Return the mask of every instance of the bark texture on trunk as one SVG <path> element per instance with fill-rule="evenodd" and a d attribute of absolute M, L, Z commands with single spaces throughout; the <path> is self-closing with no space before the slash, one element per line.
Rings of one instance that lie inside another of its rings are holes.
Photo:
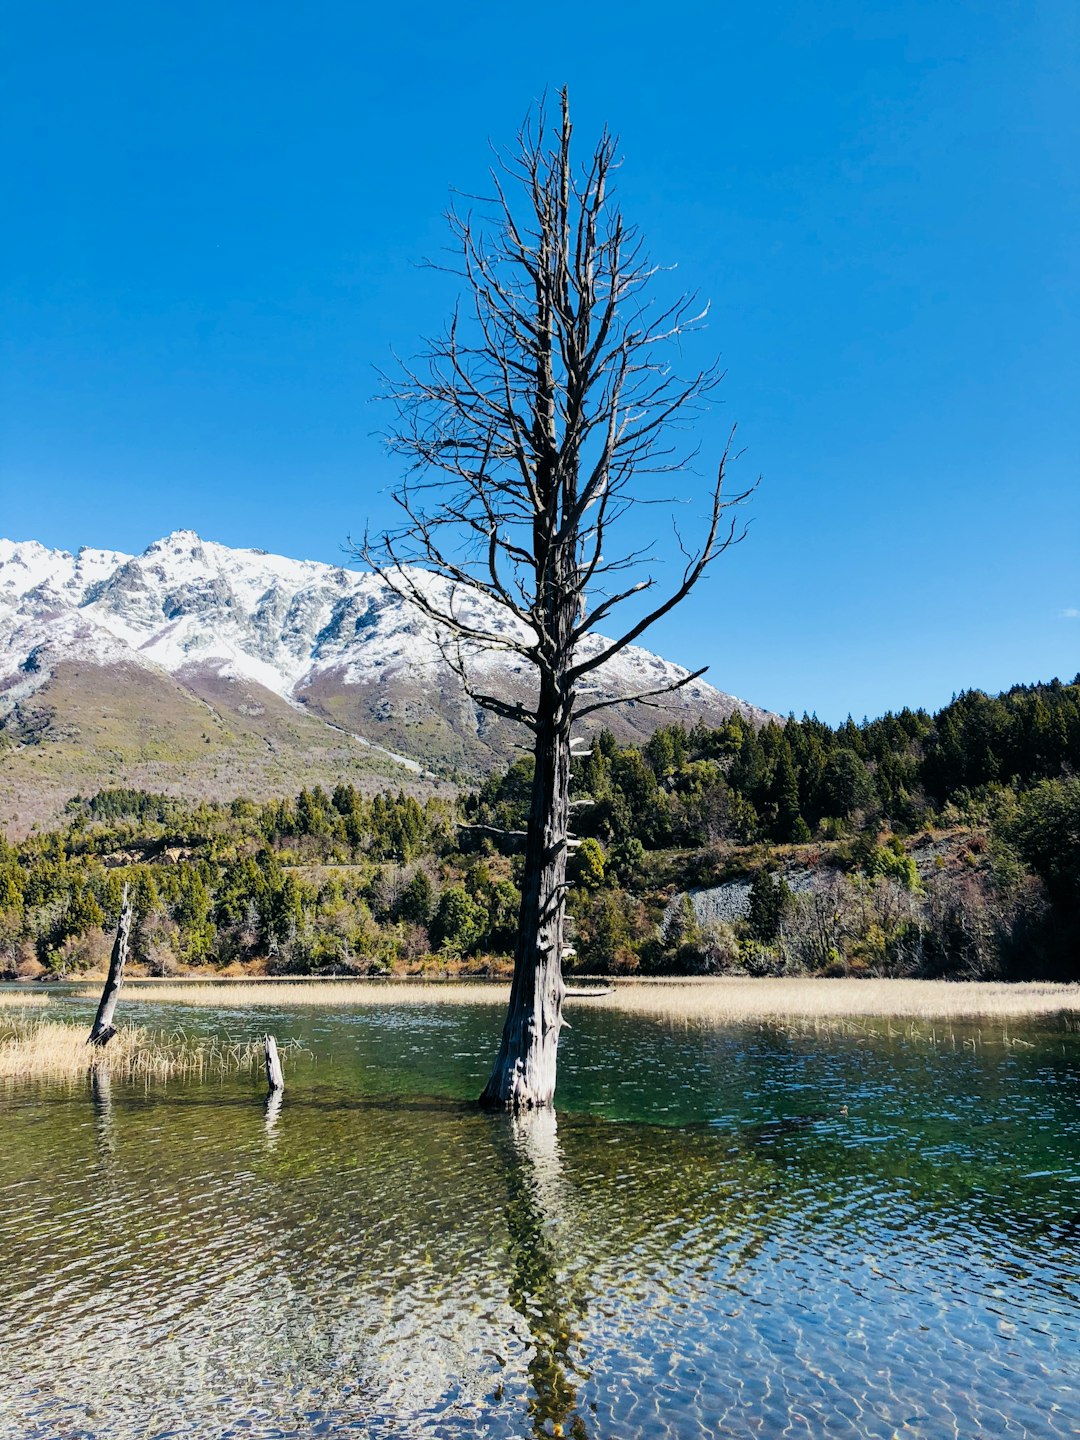
<path fill-rule="evenodd" d="M 563 955 L 570 774 L 570 705 L 566 696 L 557 696 L 544 707 L 548 712 L 538 727 L 535 751 L 535 769 L 528 827 L 518 935 L 512 989 L 499 1051 L 481 1101 L 484 1106 L 517 1109 L 550 1106 L 554 1096 L 564 988 L 561 965 Z"/>
<path fill-rule="evenodd" d="M 121 906 L 121 910 L 111 956 L 108 974 L 92 1029 L 88 1037 L 88 1043 L 103 1048 L 116 1033 L 112 1022 L 128 957 L 132 919 L 132 905 L 125 886 Z"/>

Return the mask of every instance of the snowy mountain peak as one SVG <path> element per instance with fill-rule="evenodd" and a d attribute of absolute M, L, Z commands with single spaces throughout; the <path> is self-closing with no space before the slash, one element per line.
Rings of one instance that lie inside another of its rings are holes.
<path fill-rule="evenodd" d="M 135 664 L 175 677 L 187 687 L 224 680 L 256 685 L 335 724 L 373 732 L 390 727 L 396 744 L 418 753 L 431 743 L 431 729 L 450 726 L 473 756 L 491 745 L 492 722 L 469 705 L 443 659 L 433 625 L 373 574 L 205 541 L 192 530 L 179 530 L 152 543 L 138 556 L 103 549 L 50 550 L 35 541 L 0 541 L 0 717 L 68 660 L 102 665 Z M 683 678 L 686 671 L 646 651 L 630 647 L 590 678 L 599 691 L 626 696 Z M 476 657 L 486 685 L 518 698 L 529 694 L 531 667 L 515 655 L 492 651 Z M 761 713 L 697 680 L 678 692 L 676 710 L 719 718 L 735 707 L 755 716 Z M 511 625 L 482 594 L 455 589 L 454 612 L 478 625 L 505 632 Z M 446 604 L 451 595 L 448 581 L 419 571 L 417 579 Z"/>

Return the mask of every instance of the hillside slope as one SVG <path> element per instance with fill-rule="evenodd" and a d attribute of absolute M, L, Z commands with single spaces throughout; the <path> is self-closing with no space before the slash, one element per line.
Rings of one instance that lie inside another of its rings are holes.
<path fill-rule="evenodd" d="M 358 784 L 474 776 L 515 751 L 523 732 L 476 708 L 441 655 L 434 627 L 374 575 L 215 544 L 183 530 L 154 543 L 138 557 L 105 550 L 55 551 L 34 542 L 0 542 L 0 817 L 19 826 L 49 818 L 69 796 L 120 782 L 183 793 L 269 795 L 307 783 L 347 777 Z M 674 718 L 719 723 L 735 710 L 758 722 L 766 713 L 696 680 L 655 708 L 629 702 L 602 717 L 625 741 L 645 738 L 660 722 Z M 599 695 L 631 695 L 681 678 L 687 671 L 635 646 L 591 677 Z M 489 685 L 508 697 L 529 695 L 529 667 L 514 657 L 490 652 L 475 659 Z M 483 611 L 488 602 L 477 594 L 458 592 L 457 608 Z M 423 583 L 445 591 L 446 583 L 431 575 Z"/>

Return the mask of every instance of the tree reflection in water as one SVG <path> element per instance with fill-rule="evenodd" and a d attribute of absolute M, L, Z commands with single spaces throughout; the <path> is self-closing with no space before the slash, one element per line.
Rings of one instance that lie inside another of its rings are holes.
<path fill-rule="evenodd" d="M 96 1141 L 99 1157 L 106 1169 L 116 1147 L 113 1114 L 112 1079 L 108 1069 L 103 1065 L 94 1065 L 91 1071 L 91 1093 Z"/>
<path fill-rule="evenodd" d="M 588 1377 L 577 1367 L 571 1351 L 580 1340 L 585 1303 L 569 1275 L 561 1242 L 567 1227 L 569 1211 L 555 1113 L 548 1109 L 492 1118 L 498 1129 L 497 1147 L 505 1155 L 507 1188 L 506 1219 L 511 1268 L 508 1292 L 509 1303 L 524 1318 L 534 1346 L 528 1368 L 532 1388 L 528 1404 L 532 1433 L 537 1436 L 565 1435 L 577 1440 L 588 1440 L 587 1424 L 577 1408 L 578 1384 Z"/>
<path fill-rule="evenodd" d="M 268 1151 L 276 1148 L 278 1137 L 276 1130 L 283 1102 L 283 1090 L 275 1089 L 270 1092 L 266 1099 L 264 1109 L 264 1126 Z"/>

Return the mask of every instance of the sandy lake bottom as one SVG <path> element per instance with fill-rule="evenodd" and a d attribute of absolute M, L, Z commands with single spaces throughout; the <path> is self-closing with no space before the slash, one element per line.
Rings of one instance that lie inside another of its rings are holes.
<path fill-rule="evenodd" d="M 501 1019 L 490 1004 L 255 1008 L 139 1003 L 139 1023 L 241 1041 L 271 1028 L 287 1049 L 285 1096 L 268 1110 L 256 1071 L 164 1082 L 0 1080 L 0 1437 L 33 1440 L 346 1435 L 469 1437 L 892 1437 L 1067 1436 L 1080 1412 L 1080 1026 L 1059 1016 L 913 1024 L 705 1023 L 577 1005 L 563 1043 L 558 1114 L 514 1120 L 474 1109 Z M 56 1008 L 82 1017 L 90 1007 L 73 1000 Z"/>

